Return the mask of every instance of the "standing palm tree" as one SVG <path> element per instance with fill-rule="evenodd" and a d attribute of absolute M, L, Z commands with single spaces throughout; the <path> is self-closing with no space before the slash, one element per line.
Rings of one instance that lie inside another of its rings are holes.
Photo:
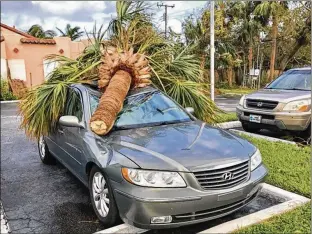
<path fill-rule="evenodd" d="M 56 28 L 61 34 L 62 37 L 67 37 L 71 38 L 72 42 L 73 41 L 79 38 L 83 35 L 83 31 L 80 31 L 80 27 L 76 26 L 77 27 L 71 27 L 71 25 L 69 24 L 67 24 L 65 30 L 66 31 L 63 31 L 57 27 Z"/>
<path fill-rule="evenodd" d="M 280 18 L 287 7 L 287 2 L 279 1 L 265 1 L 258 5 L 255 9 L 254 13 L 259 16 L 264 17 L 262 18 L 267 19 L 271 18 L 272 24 L 271 34 L 272 44 L 271 54 L 270 61 L 270 68 L 269 81 L 272 81 L 274 77 L 275 63 L 276 52 L 277 46 L 278 24 L 279 24 Z"/>
<path fill-rule="evenodd" d="M 45 32 L 41 25 L 36 24 L 34 25 L 33 25 L 28 29 L 27 33 L 35 37 L 40 38 L 52 38 L 56 36 L 57 35 L 55 31 L 51 30 L 46 30 Z"/>

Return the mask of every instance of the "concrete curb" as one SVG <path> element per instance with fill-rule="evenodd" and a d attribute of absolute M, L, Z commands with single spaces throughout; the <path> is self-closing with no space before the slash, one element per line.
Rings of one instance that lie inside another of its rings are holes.
<path fill-rule="evenodd" d="M 9 227 L 9 226 L 4 210 L 1 200 L 0 202 L 0 214 L 1 218 L 0 216 L 1 228 L 1 233 L 3 234 L 10 233 L 11 231 Z"/>
<path fill-rule="evenodd" d="M 276 187 L 268 184 L 264 184 L 263 189 L 264 193 L 275 195 L 290 199 L 290 200 L 257 212 L 251 214 L 219 225 L 216 226 L 198 233 L 198 234 L 217 233 L 231 233 L 239 229 L 262 222 L 274 216 L 279 215 L 288 211 L 290 211 L 297 207 L 301 206 L 306 203 L 310 201 L 310 199 L 290 192 Z"/>
<path fill-rule="evenodd" d="M 218 123 L 214 125 L 214 126 L 224 129 L 237 128 L 242 127 L 241 122 L 239 121 L 228 121 L 230 122 Z"/>
<path fill-rule="evenodd" d="M 138 234 L 143 233 L 149 231 L 149 230 L 137 228 L 128 224 L 123 224 L 113 227 L 109 228 L 101 231 L 99 231 L 93 234 L 103 234 L 120 233 L 125 233 Z"/>
<path fill-rule="evenodd" d="M 253 213 L 237 219 L 235 219 L 213 227 L 198 233 L 198 234 L 209 233 L 230 233 L 238 229 L 259 223 L 272 217 L 286 212 L 291 210 L 304 204 L 310 201 L 310 199 L 288 191 L 279 188 L 268 184 L 264 183 L 262 188 L 262 192 L 266 194 L 281 197 L 287 200 L 287 201 L 260 211 Z M 134 234 L 144 233 L 150 230 L 140 229 L 127 224 L 122 224 L 117 226 L 94 233 L 97 234 L 120 233 L 128 233 Z"/>
<path fill-rule="evenodd" d="M 4 104 L 7 103 L 18 103 L 21 101 L 19 100 L 11 100 L 9 101 L 0 101 L 1 105 L 3 102 Z"/>
<path fill-rule="evenodd" d="M 238 134 L 242 134 L 253 137 L 258 138 L 264 139 L 269 141 L 276 142 L 282 142 L 288 144 L 296 145 L 296 143 L 294 142 L 281 139 L 277 138 L 270 137 L 257 134 L 251 133 L 246 132 L 234 129 L 232 129 L 228 130 Z"/>

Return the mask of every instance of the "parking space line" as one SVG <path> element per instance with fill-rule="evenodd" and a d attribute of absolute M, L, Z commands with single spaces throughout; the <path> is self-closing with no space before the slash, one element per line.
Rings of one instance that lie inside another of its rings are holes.
<path fill-rule="evenodd" d="M 6 234 L 11 232 L 9 226 L 4 210 L 1 200 L 0 202 L 0 215 L 1 231 L 2 234 Z"/>

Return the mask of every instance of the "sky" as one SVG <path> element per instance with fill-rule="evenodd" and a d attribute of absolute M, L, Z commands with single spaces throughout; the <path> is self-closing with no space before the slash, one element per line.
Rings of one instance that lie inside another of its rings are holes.
<path fill-rule="evenodd" d="M 40 24 L 43 28 L 45 30 L 55 29 L 57 27 L 63 30 L 68 22 L 73 26 L 80 26 L 82 30 L 86 29 L 89 33 L 92 29 L 94 24 L 107 26 L 110 20 L 116 16 L 115 1 L 1 1 L 1 22 L 10 26 L 15 26 L 17 29 L 25 31 L 30 28 L 33 24 Z M 164 31 L 164 23 L 162 19 L 165 7 L 157 8 L 157 3 L 161 3 L 170 5 L 174 4 L 174 8 L 168 8 L 168 26 L 172 28 L 175 32 L 180 33 L 181 31 L 181 23 L 183 19 L 190 14 L 199 10 L 207 4 L 207 1 L 156 1 L 148 3 L 155 9 L 155 23 Z"/>

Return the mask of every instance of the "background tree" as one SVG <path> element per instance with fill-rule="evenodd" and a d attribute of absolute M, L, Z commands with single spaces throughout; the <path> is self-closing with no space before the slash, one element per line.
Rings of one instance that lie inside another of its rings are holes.
<path fill-rule="evenodd" d="M 51 30 L 46 30 L 46 31 L 42 28 L 43 27 L 37 24 L 34 24 L 36 25 L 32 25 L 28 30 L 27 33 L 35 37 L 40 38 L 52 38 L 56 36 L 57 35 L 55 31 Z"/>
<path fill-rule="evenodd" d="M 84 33 L 83 31 L 80 31 L 80 27 L 77 26 L 73 27 L 69 24 L 67 24 L 64 31 L 63 32 L 60 28 L 56 27 L 56 29 L 60 32 L 62 37 L 67 37 L 71 38 L 72 41 L 76 40 L 81 37 Z"/>
<path fill-rule="evenodd" d="M 270 60 L 270 66 L 269 81 L 272 81 L 274 77 L 275 65 L 276 53 L 277 45 L 278 27 L 281 18 L 287 8 L 287 2 L 279 1 L 265 1 L 258 5 L 255 9 L 254 13 L 259 16 L 264 18 L 265 19 L 269 19 L 271 20 L 267 22 L 272 22 L 271 34 L 272 46 Z"/>

